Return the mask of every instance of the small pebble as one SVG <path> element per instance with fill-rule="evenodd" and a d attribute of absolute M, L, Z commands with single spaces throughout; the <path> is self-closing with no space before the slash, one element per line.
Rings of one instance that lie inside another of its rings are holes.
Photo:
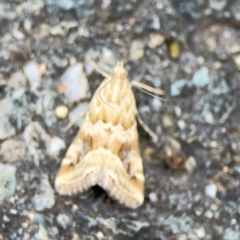
<path fill-rule="evenodd" d="M 55 158 L 59 155 L 60 150 L 65 149 L 66 147 L 65 141 L 58 137 L 54 136 L 48 141 L 47 146 L 47 151 L 48 155 L 49 155 Z"/>
<path fill-rule="evenodd" d="M 5 214 L 3 217 L 3 221 L 5 222 L 9 222 L 10 220 Z"/>
<path fill-rule="evenodd" d="M 70 122 L 75 122 L 75 124 L 73 124 L 79 127 L 81 124 L 84 116 L 88 107 L 88 103 L 85 102 L 80 104 L 76 107 L 70 112 L 69 117 Z"/>
<path fill-rule="evenodd" d="M 180 240 L 188 240 L 188 236 L 184 233 L 180 233 L 180 235 L 178 235 L 177 239 Z"/>
<path fill-rule="evenodd" d="M 185 169 L 189 172 L 192 172 L 197 165 L 196 159 L 192 156 L 190 156 L 185 162 L 184 167 L 185 165 Z"/>
<path fill-rule="evenodd" d="M 175 106 L 174 109 L 176 117 L 180 118 L 179 117 L 181 116 L 182 112 L 181 108 L 179 106 Z"/>
<path fill-rule="evenodd" d="M 203 67 L 199 69 L 195 72 L 195 73 L 192 79 L 193 86 L 194 84 L 196 87 L 200 87 L 200 88 L 204 87 L 208 85 L 210 81 L 209 75 L 209 71 L 207 67 Z"/>
<path fill-rule="evenodd" d="M 20 88 L 25 88 L 27 85 L 27 81 L 26 77 L 21 70 L 18 71 L 12 74 L 8 81 L 8 86 L 12 89 L 16 89 L 16 90 Z"/>
<path fill-rule="evenodd" d="M 23 40 L 25 37 L 24 33 L 23 33 L 17 29 L 14 29 L 12 33 L 14 37 L 18 40 Z"/>
<path fill-rule="evenodd" d="M 68 63 L 68 60 L 62 57 L 56 56 L 58 55 L 53 55 L 51 58 L 52 62 L 58 67 L 60 68 L 64 68 L 67 67 Z"/>
<path fill-rule="evenodd" d="M 114 52 L 110 49 L 105 47 L 103 48 L 102 49 L 102 53 L 100 58 L 100 62 L 104 64 L 110 65 L 111 66 L 115 64 L 116 62 L 116 58 Z"/>
<path fill-rule="evenodd" d="M 80 238 L 78 234 L 74 232 L 72 235 L 72 239 L 70 240 L 80 240 Z"/>
<path fill-rule="evenodd" d="M 47 230 L 42 226 L 44 225 L 39 225 L 39 227 L 38 232 L 34 235 L 34 239 L 37 240 L 49 240 Z"/>
<path fill-rule="evenodd" d="M 227 4 L 227 0 L 209 0 L 209 7 L 217 11 L 219 11 L 223 10 L 223 9 L 226 5 Z"/>
<path fill-rule="evenodd" d="M 57 217 L 57 221 L 60 226 L 64 229 L 65 229 L 69 226 L 70 226 L 72 221 L 70 217 L 68 215 L 64 214 L 59 214 Z"/>
<path fill-rule="evenodd" d="M 72 0 L 63 0 L 55 2 L 54 0 L 49 0 L 46 2 L 52 2 L 52 4 L 56 4 L 58 6 L 62 9 L 67 11 L 71 9 L 74 5 L 74 1 Z"/>
<path fill-rule="evenodd" d="M 209 219 L 213 217 L 213 215 L 212 211 L 208 210 L 207 210 L 204 215 L 205 217 L 209 218 Z"/>
<path fill-rule="evenodd" d="M 149 194 L 149 200 L 153 203 L 157 202 L 158 200 L 157 194 L 154 192 L 153 192 Z"/>
<path fill-rule="evenodd" d="M 151 159 L 151 155 L 154 153 L 154 149 L 150 147 L 147 147 L 144 151 L 144 153 L 145 157 L 149 159 L 150 157 Z"/>
<path fill-rule="evenodd" d="M 162 120 L 163 122 L 163 126 L 167 128 L 171 127 L 173 124 L 173 123 L 170 117 L 168 116 L 163 116 Z"/>
<path fill-rule="evenodd" d="M 3 140 L 7 138 L 15 135 L 15 129 L 11 124 L 7 116 L 5 117 L 1 117 L 0 120 L 0 140 Z"/>
<path fill-rule="evenodd" d="M 216 141 L 210 141 L 209 144 L 210 147 L 214 149 L 218 148 L 218 142 Z"/>
<path fill-rule="evenodd" d="M 6 164 L 1 164 L 0 162 L 0 203 L 6 198 L 11 196 L 14 194 L 16 186 L 16 175 L 15 177 L 16 171 L 16 167 L 12 165 Z"/>
<path fill-rule="evenodd" d="M 103 0 L 101 6 L 102 9 L 105 10 L 106 10 L 111 3 L 111 0 Z"/>
<path fill-rule="evenodd" d="M 144 55 L 144 45 L 141 41 L 135 40 L 134 40 L 131 45 L 130 50 L 130 59 L 135 62 L 136 61 L 140 60 Z"/>
<path fill-rule="evenodd" d="M 148 47 L 153 49 L 163 44 L 164 40 L 164 37 L 162 35 L 158 34 L 150 34 L 149 37 Z"/>
<path fill-rule="evenodd" d="M 185 129 L 186 125 L 185 121 L 181 119 L 179 120 L 178 120 L 177 124 L 180 130 L 181 130 Z"/>
<path fill-rule="evenodd" d="M 63 119 L 67 117 L 68 113 L 69 112 L 67 107 L 63 105 L 60 105 L 55 108 L 55 113 L 56 117 L 61 118 L 59 119 Z"/>
<path fill-rule="evenodd" d="M 152 28 L 158 30 L 159 30 L 161 26 L 159 16 L 157 15 L 153 15 L 152 18 Z"/>
<path fill-rule="evenodd" d="M 240 69 L 240 55 L 237 55 L 233 57 L 233 59 L 239 71 Z"/>
<path fill-rule="evenodd" d="M 171 96 L 179 96 L 182 92 L 182 90 L 185 86 L 190 87 L 191 85 L 192 84 L 188 81 L 184 79 L 180 79 L 182 80 L 176 81 L 175 82 L 171 84 L 171 88 L 170 92 Z"/>
<path fill-rule="evenodd" d="M 230 168 L 227 166 L 223 166 L 222 172 L 223 171 L 225 173 L 229 173 L 230 172 Z"/>
<path fill-rule="evenodd" d="M 205 194 L 210 197 L 213 198 L 215 198 L 217 193 L 217 185 L 213 183 L 214 184 L 210 184 L 205 187 Z"/>
<path fill-rule="evenodd" d="M 201 228 L 196 229 L 196 235 L 201 239 L 205 239 L 206 233 L 204 228 L 203 227 L 199 227 Z"/>
<path fill-rule="evenodd" d="M 61 78 L 61 82 L 65 87 L 66 85 L 66 89 L 64 93 L 67 98 L 68 98 L 69 102 L 76 102 L 85 98 L 86 98 L 89 92 L 89 84 L 83 69 L 83 65 L 80 63 L 77 64 L 69 67 L 62 76 Z"/>
<path fill-rule="evenodd" d="M 40 85 L 42 80 L 41 77 L 41 73 L 40 73 L 38 64 L 34 61 L 31 61 L 27 63 L 23 68 L 25 75 L 26 75 L 29 82 L 32 90 L 36 90 Z"/>
<path fill-rule="evenodd" d="M 215 122 L 215 120 L 212 112 L 210 111 L 206 112 L 206 113 L 204 117 L 206 122 L 210 124 L 214 124 Z"/>
<path fill-rule="evenodd" d="M 23 24 L 24 30 L 26 30 L 29 34 L 31 32 L 32 28 L 32 23 L 31 19 L 27 19 L 29 18 L 25 19 L 24 18 L 24 23 Z"/>
<path fill-rule="evenodd" d="M 218 85 L 217 87 L 212 90 L 211 91 L 212 94 L 217 95 L 225 94 L 229 92 L 230 90 L 229 86 L 228 85 L 224 79 L 222 79 Z"/>
<path fill-rule="evenodd" d="M 218 210 L 218 205 L 214 203 L 212 205 L 211 203 L 210 210 L 215 212 L 216 211 Z"/>
<path fill-rule="evenodd" d="M 152 108 L 153 106 L 154 111 L 159 112 L 162 106 L 162 101 L 161 100 L 157 98 L 153 98 L 151 102 Z"/>
<path fill-rule="evenodd" d="M 9 212 L 11 215 L 16 215 L 18 213 L 16 209 L 10 209 Z"/>
<path fill-rule="evenodd" d="M 22 140 L 9 139 L 5 141 L 4 141 L 1 146 L 1 154 L 2 154 L 5 161 L 10 162 L 20 161 L 24 159 L 26 154 L 27 148 L 27 147 L 24 141 Z"/>
<path fill-rule="evenodd" d="M 179 57 L 180 53 L 180 43 L 176 41 L 171 41 L 169 44 L 168 49 L 170 58 L 175 59 L 177 59 Z"/>
<path fill-rule="evenodd" d="M 47 69 L 47 65 L 45 63 L 41 63 L 39 66 L 39 71 L 41 76 L 42 76 L 46 73 Z"/>
<path fill-rule="evenodd" d="M 53 207 L 55 203 L 54 193 L 52 188 L 48 180 L 48 179 L 47 175 L 43 175 L 42 178 L 42 180 L 39 187 L 38 188 L 35 195 L 33 196 L 32 200 L 34 207 L 36 211 L 42 211 L 46 209 L 49 209 Z"/>
<path fill-rule="evenodd" d="M 99 232 L 96 233 L 96 235 L 97 239 L 101 240 L 104 239 L 104 234 L 103 233 L 99 231 Z"/>

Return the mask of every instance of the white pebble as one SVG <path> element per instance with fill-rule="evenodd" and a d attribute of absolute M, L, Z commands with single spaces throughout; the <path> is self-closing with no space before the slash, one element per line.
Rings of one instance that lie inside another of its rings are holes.
<path fill-rule="evenodd" d="M 100 231 L 96 233 L 96 236 L 98 240 L 100 240 L 104 239 L 104 234 Z"/>
<path fill-rule="evenodd" d="M 60 226 L 64 229 L 68 227 L 70 224 L 71 226 L 71 222 L 72 222 L 70 217 L 68 215 L 64 214 L 59 214 L 57 217 L 57 221 Z"/>
<path fill-rule="evenodd" d="M 240 70 L 240 55 L 236 55 L 236 57 L 235 55 L 233 59 L 238 69 Z"/>
<path fill-rule="evenodd" d="M 197 165 L 196 159 L 192 156 L 190 156 L 186 161 L 184 165 L 186 170 L 189 172 L 192 172 L 193 170 Z"/>
<path fill-rule="evenodd" d="M 16 171 L 16 167 L 12 165 L 6 164 L 1 164 L 0 162 L 0 204 L 5 198 L 9 197 L 14 194 L 16 185 L 16 179 L 15 175 Z"/>
<path fill-rule="evenodd" d="M 27 84 L 27 80 L 25 75 L 24 75 L 22 71 L 18 71 L 14 73 L 13 73 L 8 81 L 8 85 L 11 89 L 15 89 L 16 90 L 20 88 L 25 88 Z"/>
<path fill-rule="evenodd" d="M 10 220 L 5 214 L 3 217 L 3 221 L 6 222 L 10 222 Z"/>
<path fill-rule="evenodd" d="M 23 40 L 25 37 L 24 33 L 18 30 L 19 29 L 14 29 L 12 33 L 14 37 L 18 40 Z"/>
<path fill-rule="evenodd" d="M 209 0 L 209 7 L 217 11 L 222 11 L 223 9 L 226 5 L 228 1 L 226 0 Z"/>
<path fill-rule="evenodd" d="M 203 227 L 199 227 L 201 228 L 196 229 L 196 235 L 201 239 L 205 239 L 206 233 L 204 228 Z"/>
<path fill-rule="evenodd" d="M 62 76 L 61 79 L 61 83 L 67 87 L 66 91 L 64 93 L 70 102 L 76 102 L 82 99 L 86 98 L 89 92 L 89 85 L 85 74 L 83 70 L 83 65 L 80 63 L 77 64 L 69 67 Z"/>
<path fill-rule="evenodd" d="M 158 198 L 156 193 L 154 192 L 153 192 L 149 194 L 149 198 L 152 203 L 153 201 L 153 203 L 158 201 Z"/>
<path fill-rule="evenodd" d="M 11 124 L 9 121 L 10 120 L 6 117 L 1 117 L 0 120 L 0 140 L 2 140 L 12 136 L 15 135 L 15 129 Z"/>
<path fill-rule="evenodd" d="M 164 37 L 162 35 L 158 34 L 150 34 L 149 37 L 148 47 L 153 48 L 155 48 L 161 45 L 164 41 Z"/>
<path fill-rule="evenodd" d="M 88 103 L 85 102 L 80 104 L 76 107 L 70 112 L 69 117 L 70 122 L 75 122 L 75 125 L 79 127 L 81 124 L 84 116 L 88 107 Z"/>
<path fill-rule="evenodd" d="M 210 80 L 209 75 L 209 71 L 207 67 L 203 67 L 199 69 L 195 72 L 195 73 L 192 79 L 192 83 L 197 87 L 204 87 L 209 84 Z"/>
<path fill-rule="evenodd" d="M 103 0 L 101 6 L 102 9 L 105 10 L 106 10 L 111 3 L 111 0 Z"/>
<path fill-rule="evenodd" d="M 132 42 L 130 49 L 130 59 L 133 61 L 137 61 L 141 59 L 144 55 L 144 44 L 140 41 L 136 40 Z"/>
<path fill-rule="evenodd" d="M 13 162 L 23 160 L 25 156 L 26 152 L 26 145 L 24 141 L 22 140 L 9 139 L 5 141 L 4 141 L 1 146 L 1 154 L 2 154 L 5 161 L 9 162 Z"/>
<path fill-rule="evenodd" d="M 37 190 L 36 194 L 33 196 L 32 200 L 34 207 L 36 211 L 42 211 L 46 209 L 49 209 L 53 207 L 55 203 L 54 193 L 52 188 L 48 180 L 48 179 L 47 175 L 43 175 L 42 180 L 38 189 Z"/>
<path fill-rule="evenodd" d="M 53 137 L 48 141 L 47 148 L 47 152 L 50 156 L 55 157 L 57 157 L 61 149 L 65 149 L 66 147 L 64 140 L 63 140 L 60 138 L 55 136 Z"/>
<path fill-rule="evenodd" d="M 182 112 L 181 108 L 179 106 L 175 106 L 174 109 L 176 117 L 180 118 L 179 117 L 181 116 Z"/>
<path fill-rule="evenodd" d="M 173 123 L 170 117 L 168 116 L 164 116 L 162 117 L 163 125 L 163 126 L 167 128 L 172 126 L 173 124 Z"/>
<path fill-rule="evenodd" d="M 181 130 L 185 129 L 186 125 L 185 121 L 181 119 L 180 120 L 179 119 L 177 123 L 179 128 Z"/>
<path fill-rule="evenodd" d="M 161 107 L 162 107 L 162 101 L 161 100 L 157 98 L 153 98 L 151 104 L 154 110 L 158 112 L 159 112 Z"/>
<path fill-rule="evenodd" d="M 10 209 L 9 212 L 10 214 L 15 215 L 18 213 L 16 209 Z"/>
<path fill-rule="evenodd" d="M 56 117 L 61 118 L 59 119 L 63 119 L 67 117 L 68 113 L 68 109 L 67 107 L 63 105 L 60 105 L 55 108 L 55 113 Z"/>
<path fill-rule="evenodd" d="M 39 227 L 38 232 L 34 235 L 34 239 L 37 240 L 49 240 L 47 230 L 41 225 L 39 225 Z"/>
<path fill-rule="evenodd" d="M 213 183 L 214 184 L 210 184 L 205 187 L 205 194 L 210 197 L 213 198 L 215 198 L 217 193 L 217 185 Z"/>
<path fill-rule="evenodd" d="M 40 86 L 41 82 L 41 74 L 38 65 L 35 61 L 31 61 L 27 63 L 23 68 L 25 75 L 26 75 L 29 82 L 32 90 L 35 90 Z"/>
<path fill-rule="evenodd" d="M 102 53 L 100 59 L 101 63 L 104 65 L 106 64 L 111 66 L 112 65 L 116 63 L 116 58 L 113 51 L 112 50 L 105 47 L 102 49 Z"/>
<path fill-rule="evenodd" d="M 212 211 L 208 210 L 207 210 L 204 215 L 205 215 L 205 217 L 209 218 L 209 219 L 213 217 L 213 215 Z"/>
<path fill-rule="evenodd" d="M 182 80 L 175 81 L 175 82 L 171 84 L 171 88 L 170 92 L 171 96 L 177 96 L 181 94 L 182 90 L 183 87 L 186 86 L 190 87 L 191 85 L 192 84 L 188 81 L 184 79 L 180 79 Z"/>

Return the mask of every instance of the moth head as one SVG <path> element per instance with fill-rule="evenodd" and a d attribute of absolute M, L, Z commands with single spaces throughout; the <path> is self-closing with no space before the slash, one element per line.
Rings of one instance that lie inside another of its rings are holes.
<path fill-rule="evenodd" d="M 118 76 L 122 76 L 127 77 L 127 72 L 124 67 L 124 61 L 121 61 L 117 62 L 117 63 L 113 70 L 112 75 Z"/>

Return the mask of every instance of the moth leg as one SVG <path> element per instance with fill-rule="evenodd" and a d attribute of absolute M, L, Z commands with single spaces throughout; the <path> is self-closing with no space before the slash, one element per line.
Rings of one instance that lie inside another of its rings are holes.
<path fill-rule="evenodd" d="M 140 125 L 142 126 L 146 133 L 148 133 L 154 140 L 155 141 L 157 142 L 159 140 L 157 135 L 145 124 L 143 120 L 139 114 L 138 112 L 137 115 L 137 119 Z"/>
<path fill-rule="evenodd" d="M 69 122 L 64 128 L 64 132 L 67 132 L 79 119 L 84 117 L 88 110 L 87 108 L 86 110 L 85 110 L 80 114 L 73 119 L 69 121 Z"/>

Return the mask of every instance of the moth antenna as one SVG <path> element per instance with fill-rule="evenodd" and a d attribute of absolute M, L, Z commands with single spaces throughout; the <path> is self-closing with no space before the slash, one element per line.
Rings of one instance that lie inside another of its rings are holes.
<path fill-rule="evenodd" d="M 157 143 L 158 141 L 159 140 L 157 135 L 145 124 L 139 113 L 137 113 L 137 119 L 140 125 L 142 126 L 146 133 L 148 133 Z"/>
<path fill-rule="evenodd" d="M 112 109 L 114 109 L 114 108 L 110 106 L 107 102 L 104 101 L 101 95 L 101 92 L 103 89 L 104 88 L 109 84 L 110 84 L 111 80 L 103 86 L 101 88 L 99 92 L 99 96 L 102 101 L 109 107 Z"/>
<path fill-rule="evenodd" d="M 110 74 L 103 70 L 93 59 L 89 58 L 88 60 L 89 62 L 95 70 L 103 76 L 103 77 L 108 78 L 110 77 Z"/>
<path fill-rule="evenodd" d="M 140 88 L 136 87 L 137 89 L 153 97 L 163 101 L 167 101 L 166 100 L 158 96 L 148 92 L 149 91 L 144 90 Z"/>
<path fill-rule="evenodd" d="M 75 117 L 74 119 L 70 120 L 68 124 L 63 128 L 64 132 L 67 132 L 79 119 L 80 118 L 84 117 L 85 113 L 86 115 L 87 110 L 83 111 L 83 113 Z"/>
<path fill-rule="evenodd" d="M 165 95 L 165 92 L 164 91 L 160 89 L 154 88 L 150 86 L 135 80 L 131 81 L 132 86 L 133 86 L 139 89 L 144 90 L 150 93 L 153 93 L 155 95 Z"/>

